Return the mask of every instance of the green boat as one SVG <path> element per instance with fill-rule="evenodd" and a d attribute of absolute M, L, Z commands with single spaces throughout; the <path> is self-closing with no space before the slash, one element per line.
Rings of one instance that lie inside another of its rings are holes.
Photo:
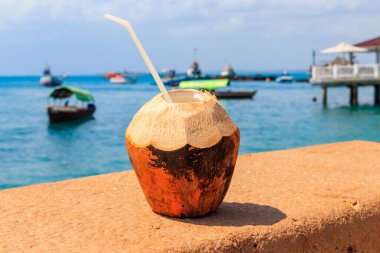
<path fill-rule="evenodd" d="M 229 79 L 213 79 L 209 80 L 200 80 L 182 81 L 180 82 L 179 87 L 185 89 L 201 89 L 210 91 L 219 99 L 250 99 L 256 94 L 257 90 L 249 91 L 237 90 L 239 91 L 215 91 L 218 89 L 227 87 L 230 83 Z"/>
<path fill-rule="evenodd" d="M 229 79 L 213 79 L 211 80 L 198 80 L 182 81 L 180 82 L 179 87 L 183 89 L 203 89 L 211 91 L 215 91 L 215 90 L 220 88 L 224 88 L 228 86 L 230 82 Z"/>
<path fill-rule="evenodd" d="M 66 86 L 61 86 L 56 88 L 49 94 L 49 98 L 53 98 L 53 104 L 50 104 L 50 99 L 48 100 L 47 111 L 49 118 L 50 122 L 54 123 L 66 121 L 77 120 L 84 118 L 89 117 L 93 115 L 96 109 L 94 102 L 94 98 L 91 93 L 87 91 L 79 89 L 74 87 Z M 76 99 L 75 103 L 70 105 L 70 97 L 75 97 Z"/>

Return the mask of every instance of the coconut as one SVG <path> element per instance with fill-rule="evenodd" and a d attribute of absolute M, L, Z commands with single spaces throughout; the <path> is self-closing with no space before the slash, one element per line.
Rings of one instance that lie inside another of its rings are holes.
<path fill-rule="evenodd" d="M 135 115 L 126 132 L 126 143 L 129 156 L 144 193 L 154 212 L 175 217 L 192 217 L 204 215 L 216 209 L 222 201 L 228 189 L 232 176 L 238 152 L 240 135 L 239 130 L 214 96 L 208 92 L 204 92 L 193 90 L 176 90 L 168 92 L 174 103 L 167 103 L 160 93 L 142 107 Z"/>

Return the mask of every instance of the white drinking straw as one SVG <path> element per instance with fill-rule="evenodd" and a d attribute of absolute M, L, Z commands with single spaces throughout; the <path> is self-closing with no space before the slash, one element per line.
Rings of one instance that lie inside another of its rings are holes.
<path fill-rule="evenodd" d="M 106 13 L 104 17 L 121 25 L 125 27 L 129 32 L 133 40 L 141 55 L 152 75 L 158 87 L 163 95 L 165 100 L 170 103 L 172 103 L 172 100 L 167 91 L 163 83 L 156 70 L 146 52 L 137 36 L 129 22 L 120 18 L 116 17 Z"/>

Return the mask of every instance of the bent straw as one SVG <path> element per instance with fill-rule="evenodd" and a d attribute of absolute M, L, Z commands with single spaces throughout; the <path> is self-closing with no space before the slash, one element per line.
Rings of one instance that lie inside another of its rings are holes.
<path fill-rule="evenodd" d="M 133 40 L 141 55 L 152 75 L 165 100 L 169 103 L 172 103 L 172 100 L 167 91 L 165 87 L 156 70 L 146 52 L 137 36 L 132 27 L 130 23 L 127 21 L 111 15 L 106 13 L 104 17 L 125 27 L 129 32 Z"/>

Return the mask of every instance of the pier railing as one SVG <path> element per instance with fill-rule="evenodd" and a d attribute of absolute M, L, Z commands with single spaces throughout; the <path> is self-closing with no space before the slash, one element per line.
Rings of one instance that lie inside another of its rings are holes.
<path fill-rule="evenodd" d="M 380 64 L 357 64 L 353 65 L 345 65 L 323 66 L 312 66 L 312 74 L 311 83 L 347 82 L 364 81 L 380 80 Z"/>

